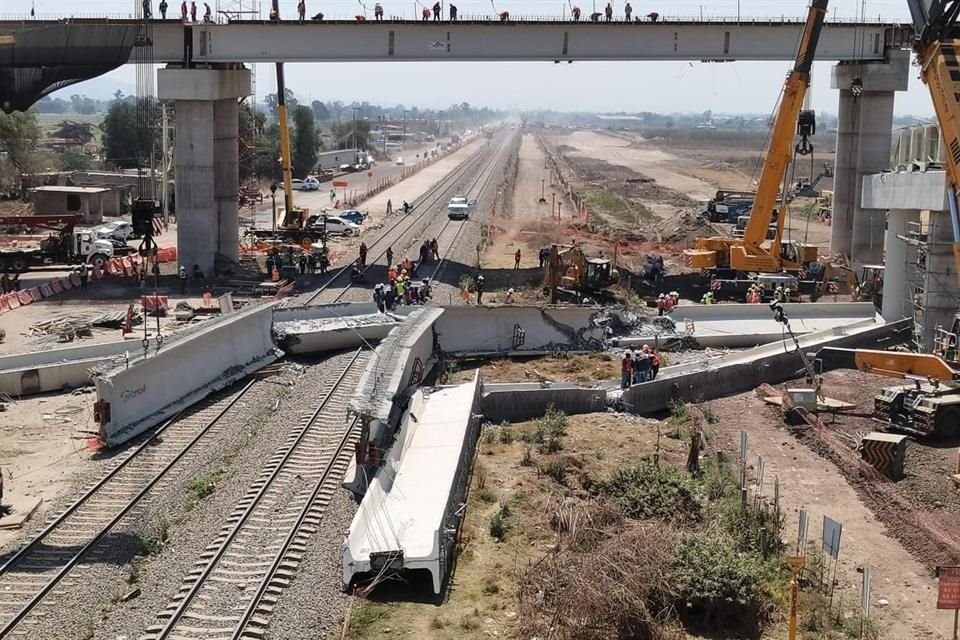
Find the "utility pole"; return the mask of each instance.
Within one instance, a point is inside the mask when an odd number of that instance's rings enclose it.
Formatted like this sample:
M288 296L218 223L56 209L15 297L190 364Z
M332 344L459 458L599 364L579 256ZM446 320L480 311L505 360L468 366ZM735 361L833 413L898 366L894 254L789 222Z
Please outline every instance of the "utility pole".
M357 147L356 138L357 114L358 108L355 104L352 108L353 112L352 139L351 147L356 151Z
M168 139L169 135L168 126L168 115L166 105L162 103L162 151L160 197L162 209L162 218L165 226L169 224L168 189Z
M401 148L405 148L406 140L406 128L407 110L403 110L403 126L402 135Z

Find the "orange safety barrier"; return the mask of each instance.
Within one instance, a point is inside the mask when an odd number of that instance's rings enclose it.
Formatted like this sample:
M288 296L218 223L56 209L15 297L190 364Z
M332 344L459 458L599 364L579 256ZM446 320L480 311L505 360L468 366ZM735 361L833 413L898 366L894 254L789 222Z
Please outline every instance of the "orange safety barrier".
M40 291L40 287L33 287L28 290L34 302L35 301L41 301L44 296Z
M60 279L55 279L48 282L48 285L53 293L59 293L63 290Z
M143 307L146 312L152 312L161 309L165 310L169 308L169 296L151 295L142 296L142 303Z
M18 294L13 292L12 292L7 295L7 303L10 310L12 310L20 307L21 305Z
M33 299L29 291L30 290L22 290L16 293L20 304L20 306L28 305L32 303Z
M0 295L0 315L10 310L6 295Z

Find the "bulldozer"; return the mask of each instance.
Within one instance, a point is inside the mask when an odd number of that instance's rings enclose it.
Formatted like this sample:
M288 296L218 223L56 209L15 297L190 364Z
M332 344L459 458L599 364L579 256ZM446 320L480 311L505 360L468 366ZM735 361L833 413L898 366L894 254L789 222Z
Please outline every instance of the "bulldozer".
M578 246L552 244L550 251L550 255L547 265L546 287L550 293L552 305L556 303L563 297L579 303L586 297L616 300L615 296L607 289L619 282L619 273L616 267L616 247L613 261L600 255L594 258L588 258Z

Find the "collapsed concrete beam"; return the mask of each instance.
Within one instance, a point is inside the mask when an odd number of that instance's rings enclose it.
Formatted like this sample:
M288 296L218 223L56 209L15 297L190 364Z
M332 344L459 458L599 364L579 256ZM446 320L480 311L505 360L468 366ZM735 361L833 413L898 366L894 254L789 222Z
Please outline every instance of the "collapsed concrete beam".
M343 585L348 587L356 576L414 570L428 570L432 576L434 593L438 594L453 562L458 531L461 523L470 468L479 432L479 403L482 390L478 372L471 383L415 392L405 413L395 442L376 472L352 522L341 552Z
M763 383L776 384L803 374L803 365L791 341L780 341L750 350L732 354L712 360L706 364L695 362L661 369L655 381L634 385L623 391L621 398L629 410L642 414L653 413L668 408L672 402L700 402L747 391ZM897 339L910 328L910 321L905 320L896 323L878 324L872 321L863 321L850 326L812 333L798 338L804 354L814 352L825 346L851 347L873 346Z
M108 363L127 354L133 355L142 350L139 341L119 341L92 345L77 346L18 354L0 356L0 392L18 396L24 396L79 387L91 384L91 369Z
M482 408L485 419L493 422L526 420L543 416L550 406L570 415L604 411L606 407L606 391L602 389L588 389L565 383L485 383L482 404Z
M166 420L210 394L231 384L277 359L279 355L271 340L272 305L268 304L245 309L203 324L195 331L173 344L139 357L126 364L93 375L97 392L100 439L108 446L115 446Z

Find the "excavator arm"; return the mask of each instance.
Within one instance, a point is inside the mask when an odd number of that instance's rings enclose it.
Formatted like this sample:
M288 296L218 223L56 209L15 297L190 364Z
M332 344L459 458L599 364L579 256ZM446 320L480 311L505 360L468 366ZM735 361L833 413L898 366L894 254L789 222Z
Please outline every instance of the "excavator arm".
M929 89L943 139L945 143L947 198L953 234L953 250L958 280L960 278L960 208L957 201L960 184L960 58L960 31L957 27L957 20L960 15L960 0L908 0L915 26L914 48L921 71L921 78Z

